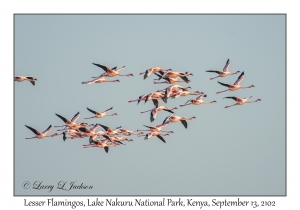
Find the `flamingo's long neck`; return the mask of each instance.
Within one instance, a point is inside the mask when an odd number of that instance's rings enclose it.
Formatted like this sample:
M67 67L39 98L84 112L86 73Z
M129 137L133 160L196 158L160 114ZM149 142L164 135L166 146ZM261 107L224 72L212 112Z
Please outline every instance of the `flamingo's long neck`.
M246 103L250 103L259 102L256 100L254 101L246 101Z
M247 88L251 88L253 86L239 86L239 88L243 89Z

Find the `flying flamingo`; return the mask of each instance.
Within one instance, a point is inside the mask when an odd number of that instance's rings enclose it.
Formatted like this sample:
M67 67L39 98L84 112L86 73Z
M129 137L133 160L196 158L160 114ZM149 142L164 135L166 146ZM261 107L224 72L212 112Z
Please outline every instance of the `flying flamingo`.
M183 117L171 115L167 117L166 117L164 121L163 120L163 124L170 122L175 123L180 121L184 126L186 128L188 127L187 122L187 120L193 120L197 117L186 118L188 117Z
M163 98L164 96L164 94L160 92L155 92L151 93L146 96L145 103L148 101L152 100L154 105L157 107L158 105L158 100Z
M179 77L187 83L190 82L187 77L189 76L193 76L193 74L191 73L186 72L184 73L180 72L168 71L157 80L160 80L162 78L166 78L168 77L175 78Z
M107 76L111 77L118 76L133 76L133 74L121 74L118 72L126 67L124 65L123 67L113 70L108 67L104 65L93 63L91 63L103 69L107 74Z
M14 76L14 81L22 82L26 80L29 81L31 81L29 82L33 85L35 85L35 81L37 81L37 79L32 76Z
M115 136L111 136L113 137L109 137L111 138L109 139L112 143L117 142L117 143L125 145L125 144L122 143L122 141L127 142L131 142L129 141L131 140L127 141L128 140L127 137L121 136L119 137Z
M258 99L254 101L248 101L248 98L250 98L253 96L244 97L246 98L241 98L233 96L229 97L223 97L225 98L223 99L228 98L235 100L237 102L234 104L229 106L225 106L225 108L228 108L232 106L239 105L243 105L247 103L252 103L261 101L261 99Z
M73 129L69 129L65 130L66 131L60 133L56 133L51 136L54 136L63 135L63 140L65 141L67 139L67 135L69 135L73 136L74 134L79 137L83 137L79 130ZM72 139L74 139L73 137Z
M202 100L202 98L207 96L206 94L202 94L200 95L195 99L191 99L187 101L184 105L180 105L180 107L181 107L193 104L194 105L207 104L211 104L216 103L216 101L206 102ZM187 103L190 102L192 103Z
M175 113L171 110L174 110L178 108L176 107L172 108L168 108L164 106L159 106L157 107L156 107L150 110L142 112L140 113L143 113L151 111L150 116L150 120L152 123L155 119L157 115L158 111L163 111L161 110L167 111L171 113Z
M104 136L106 139L105 134L106 136L107 132L100 131L96 132L96 129L99 128L100 124L95 124L93 128L89 129L88 129L84 127L79 128L78 130L84 133L88 136L95 138L98 136Z
M247 87L245 86L241 86L239 85L240 83L244 78L244 72L241 73L241 74L233 85L232 84L228 84L222 83L218 81L218 83L224 86L228 87L228 89L223 91L218 92L215 94L217 94L228 91L233 91L244 88L251 88L256 86L252 85Z
M153 68L148 69L144 72L142 72L138 75L140 75L144 74L144 80L148 77L153 73L157 73L164 74L164 71L168 71L169 70L171 71L171 69L163 70L161 67L155 67Z
M83 127L92 126L87 124L88 123L82 122L80 123L76 123L76 124L71 127L73 128L68 127L67 125L59 126L53 126L56 127L64 127L64 128L59 130L59 129L56 131L66 131L70 129L76 130L81 127Z
M146 94L139 96L139 98L135 100L131 100L127 101L130 103L133 102L138 101L137 104L138 105L140 101L145 100L147 96Z
M116 128L120 130L119 134L122 134L126 136L134 135L138 135L139 134L134 132L136 131L131 131L123 128L120 126L121 127Z
M115 129L116 130L113 130L109 127L101 124L97 124L99 125L103 128L104 128L108 135L117 135L119 130L120 130L120 127Z
M146 127L150 129L151 130L137 130L137 132L144 131L160 132L164 132L173 133L173 131L165 131L161 129L169 124L169 122L167 122L156 126L149 126L143 125Z
M225 77L229 75L232 75L237 74L241 71L236 71L235 73L231 73L229 72L230 60L228 59L225 66L224 65L223 71L215 70L208 70L205 72L211 72L219 74L217 77L211 78L209 79L212 80L219 77Z
M154 84L160 84L164 83L169 84L173 84L177 82L187 82L183 80L177 80L177 78L167 77L162 79L166 80L163 82L158 82L154 81ZM162 76L155 73L155 75L156 75L160 78L158 79L153 79L156 80L160 80ZM190 80L186 80L189 81L186 83L190 82Z
M162 134L158 132L151 132L145 135L138 135L141 136L145 136L144 140L146 140L152 137L152 136L156 136L157 137L162 141L165 143L166 143L166 142L162 136L169 136L170 134L169 133L165 134Z
M177 98L181 96L196 95L204 94L205 93L199 91L191 92L187 91L189 90L179 90L177 93L170 95L170 98Z
M171 94L176 94L174 93L178 92L178 89L187 90L189 90L187 89L192 87L183 87L179 85L172 85L170 86L165 89L165 93L163 99L164 102L167 103L167 98L169 98Z
M103 112L99 112L92 110L87 107L87 111L88 109L91 113L95 114L95 116L88 118L84 118L84 119L99 118L103 118L105 116L115 116L118 114L116 113L112 114L108 115L110 114L105 114L108 112L112 110L114 108L112 107L108 109Z
M31 139L36 138L41 139L47 137L53 137L54 135L47 136L46 134L51 131L52 127L51 125L44 131L42 133L35 129L29 126L25 125L28 129L29 129L34 133L35 133L36 136L35 137L27 138L24 139Z
M105 152L108 153L109 149L109 147L117 146L114 144L109 144L108 145L107 140L102 141L104 140L101 141L95 141L95 143L90 145L83 145L84 148L91 148L93 147L104 148Z
M118 80L107 80L106 81L105 76L102 76L100 77L90 81L84 82L81 83L84 84L92 84L96 83L111 82L121 82Z
M71 121L64 117L58 114L54 114L57 116L65 122L65 125L61 126L53 126L56 127L61 127L66 126L70 128L74 128L74 126L78 126L76 122L76 120L80 117L80 113L78 111L71 120Z

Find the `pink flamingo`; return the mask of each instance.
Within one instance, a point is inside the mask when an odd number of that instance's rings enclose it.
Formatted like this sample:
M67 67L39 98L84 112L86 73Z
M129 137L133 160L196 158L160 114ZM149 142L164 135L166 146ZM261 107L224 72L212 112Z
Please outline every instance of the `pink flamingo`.
M167 77L171 78L175 78L179 77L184 81L187 83L190 82L187 77L189 76L193 76L193 74L191 73L186 72L184 73L180 72L168 71L157 80L160 80L162 78L167 78Z
M164 106L160 106L156 107L150 110L142 112L140 113L143 113L151 111L150 116L150 120L152 123L155 119L157 115L158 111L163 111L161 110L166 111L167 111L171 113L175 113L171 110L174 110L178 108L176 107L172 108L168 108Z
M192 87L183 87L179 85L172 85L170 86L165 89L165 93L163 98L162 98L165 103L167 103L167 98L169 98L171 94L172 94L172 95L177 93L179 89L185 90L189 90L187 89Z
M61 127L66 126L70 128L72 128L77 125L76 120L80 117L80 113L78 111L71 120L71 121L64 117L58 114L54 114L57 116L65 122L65 125L61 126L53 126L56 127Z
M169 70L171 71L171 69L163 70L161 67L155 67L153 68L148 69L144 72L142 72L138 75L140 75L144 74L144 80L148 77L153 73L157 73L159 72L160 74L164 74L164 71L168 71Z
M118 80L107 80L106 81L105 76L102 76L100 77L90 81L84 82L81 83L84 84L92 84L96 83L111 82L121 82Z
M158 105L158 100L163 98L164 96L164 94L160 92L155 92L151 93L146 96L145 103L148 101L152 100L154 105L157 107Z
M189 80L186 81L182 80L177 80L177 78L167 77L163 78L165 81L163 82L158 82L154 81L154 84L160 84L164 83L169 84L173 84L177 82L185 82L187 83L191 81ZM163 77L160 75L155 73L155 76L156 74L159 78L157 79L153 79L155 80L159 80Z
M163 120L163 124L168 123L170 122L175 123L180 121L182 123L185 128L187 128L187 120L193 120L197 118L194 116L190 118L177 116L171 115L167 117L166 117L164 121Z
M110 115L106 113L110 111L114 108L112 107L108 109L103 112L99 112L92 110L87 107L87 110L94 114L95 114L95 116L88 118L84 118L84 119L99 118L103 118L105 116L115 116L118 114L116 113Z
M127 101L130 103L133 102L138 101L137 104L138 105L140 101L145 100L147 96L146 94L139 96L139 98L135 100L131 100Z
M152 137L152 136L156 136L157 137L162 141L165 143L166 143L166 142L162 136L169 136L170 134L169 133L165 134L162 134L158 132L151 132L145 135L138 135L141 136L145 136L144 140L146 140Z
M180 107L181 107L193 104L194 105L207 104L211 104L216 103L216 101L206 102L202 100L202 98L207 96L206 94L202 94L200 95L195 99L191 99L187 101L184 105L180 105ZM190 102L192 103L187 103Z
M104 65L93 63L91 63L103 69L107 74L107 76L111 77L118 76L133 76L133 74L121 74L118 72L126 67L124 66L122 67L114 70Z
M169 122L165 122L165 123L155 126L149 126L143 125L146 127L150 129L151 130L137 130L138 132L142 131L146 131L159 132L164 132L173 133L173 131L166 131L161 129L169 124Z
M51 125L44 131L43 132L39 132L39 131L29 126L25 125L28 129L29 129L34 133L35 133L36 136L29 138L24 138L27 139L31 139L36 138L41 139L47 137L53 137L54 135L47 136L46 134L51 131L52 127Z
M109 150L109 147L117 146L114 144L109 144L108 145L107 140L103 140L105 141L95 141L95 143L90 145L83 145L84 148L92 148L94 147L103 148L107 154Z
M234 97L236 96L232 96L228 97L224 97L224 99L227 98L235 100L237 102L234 104L229 106L225 106L225 108L228 108L232 106L239 105L243 105L247 103L252 103L261 101L261 99L258 99L254 101L248 101L248 98L250 98L253 96L248 96L244 98Z
M20 82L27 81L25 80L30 81L31 84L34 85L35 85L35 81L37 81L37 79L32 76L14 76L14 81Z
M218 81L218 83L224 86L228 87L228 89L223 91L218 92L215 94L217 94L228 91L233 91L244 88L251 88L256 86L252 85L247 87L245 86L241 86L239 85L240 83L244 78L244 72L241 73L241 74L233 85L232 84L228 84L222 83Z
M205 72L210 72L217 73L218 75L217 77L211 78L209 79L212 80L219 77L225 77L229 75L232 75L237 74L241 71L236 71L235 73L231 73L229 72L230 60L228 59L225 66L224 65L223 71L215 70L208 70Z
M191 92L187 91L189 90L180 90L174 94L170 95L170 98L177 98L181 96L196 95L204 94L205 93L199 91Z

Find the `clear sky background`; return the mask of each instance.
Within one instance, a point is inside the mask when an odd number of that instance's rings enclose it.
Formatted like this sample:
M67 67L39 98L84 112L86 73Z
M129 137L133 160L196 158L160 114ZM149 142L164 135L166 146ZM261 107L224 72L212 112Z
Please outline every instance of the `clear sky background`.
M32 75L39 79L34 87L28 82L14 83L14 120L15 195L191 195L286 195L285 132L285 39L285 15L15 15L14 75ZM184 128L181 123L171 123L165 130L173 130L174 134L166 138L166 145L155 136L146 141L141 137L132 136L133 142L110 149L108 154L99 148L84 149L82 145L88 143L88 138L62 141L62 136L50 138L25 140L35 135L23 125L29 125L43 132L49 125L62 125L63 121L54 114L57 113L70 119L79 111L80 115L78 122L93 115L85 108L103 111L113 106L112 113L116 112L119 116L85 120L90 123L100 123L114 128L120 126L130 130L143 129L143 125L158 125L170 114L166 112L159 112L154 122L150 123L150 114L139 114L154 107L152 102L136 104L127 101L149 93L170 86L166 84L155 85L152 80L157 77L153 74L145 80L138 73L155 66L171 68L175 71L194 73L189 84L182 83L183 86L191 86L193 91L202 91L207 94L206 101L216 100L217 104L178 107L194 96L181 97L177 99L169 99L167 104L159 103L168 107L177 107L176 115L189 117L196 116L195 120L188 122L188 129ZM208 79L217 75L204 71L211 69L223 69L228 57L231 62L230 71L245 71L245 77L241 84L247 86L255 84L255 88L227 92L217 95L216 92L227 89L216 82L234 83L239 75L212 80ZM86 85L80 83L102 74L103 70L93 65L92 62L111 66L127 66L121 73L133 73L135 77L119 77L120 83L109 83ZM40 180L46 185L56 185L60 181L76 182L94 186L93 190L64 191L56 189L50 193L46 190L23 189L21 184L25 181L33 182ZM223 109L227 105L235 104L233 100L222 98L228 96L246 97L252 95L254 100L260 98L261 102ZM54 127L50 134L57 132Z

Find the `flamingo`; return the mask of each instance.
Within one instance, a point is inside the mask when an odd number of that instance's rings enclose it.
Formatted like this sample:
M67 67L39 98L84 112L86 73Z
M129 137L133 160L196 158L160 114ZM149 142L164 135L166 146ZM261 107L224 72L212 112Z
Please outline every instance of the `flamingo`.
M187 91L189 90L179 90L178 92L172 95L169 96L174 99L175 98L177 98L181 96L196 95L204 94L205 93L199 91L191 92Z
M178 108L176 107L172 108L168 108L164 106L159 106L157 107L156 107L150 110L142 112L140 113L143 113L151 111L150 116L150 120L152 123L155 119L157 115L158 111L163 111L161 110L167 111L171 113L175 113L171 110L174 110Z
M118 72L126 67L124 65L123 67L113 70L108 67L104 65L93 63L91 63L103 69L107 74L107 76L111 77L118 76L133 76L133 74L121 74Z
M47 137L53 137L54 135L47 136L46 134L51 131L52 127L51 125L44 131L42 133L35 129L29 126L25 125L28 129L29 129L34 133L35 133L36 136L29 138L24 138L27 139L31 139L36 138L41 139Z
M102 136L108 139L110 138L107 136L107 132L100 131L96 132L96 130L100 125L101 124L97 124L93 127L94 128L88 129L84 127L79 128L78 130L82 132L88 136L92 137L94 139L98 136Z
M164 83L169 84L173 84L177 82L186 82L186 81L182 80L177 80L177 78L167 77L162 79L166 80L163 82L158 82L154 81L154 84L160 84ZM160 78L158 79L153 79L156 80L160 80L162 76L155 73L155 75L156 75ZM187 80L187 82L187 83L191 81L189 80Z
M175 78L179 77L187 83L190 82L187 77L189 76L193 76L193 74L191 73L186 72L184 73L180 72L168 71L157 80L160 80L162 78L166 78L168 77Z
M135 100L131 100L127 101L130 103L133 102L138 101L137 104L138 105L140 101L145 100L147 96L146 94L139 96L139 98Z
M108 145L107 140L101 141L97 140L99 141L95 141L95 143L91 145L83 145L84 148L90 148L95 147L102 148L104 149L107 154L109 150L109 147L117 146L114 144L109 144Z
M79 137L83 137L80 132L79 130L75 129L69 129L65 130L66 131L60 133L56 133L51 136L54 136L63 135L63 140L65 141L67 139L67 135L69 135L73 136L73 134L74 134ZM74 139L73 137L72 139Z
M148 77L153 73L157 73L159 72L160 74L164 74L164 71L173 71L170 69L164 70L160 67L155 67L153 68L148 69L144 72L142 72L138 75L140 75L144 74L144 80Z
M183 87L179 85L172 85L170 86L165 89L165 93L163 98L162 98L165 103L167 103L167 98L169 98L171 94L174 94L178 92L178 89L187 90L189 90L187 89L192 87Z
M103 128L104 128L108 135L116 135L119 133L116 131L120 130L120 127L115 129L116 130L113 130L109 127L101 124L97 124L99 125Z
M161 129L169 124L169 122L165 122L165 123L155 126L149 126L143 125L146 127L150 129L151 130L137 130L137 132L144 131L160 132L162 132L175 133L172 131L165 131Z
M37 81L37 79L32 76L14 76L14 81L21 82L26 81L24 80L31 81L29 82L33 85L35 85L35 81Z
M118 114L116 113L110 115L108 114L105 114L113 109L113 107L112 107L108 109L103 112L99 112L92 110L87 107L87 111L88 109L91 113L95 114L95 116L88 118L84 118L84 119L99 118L103 118L105 116L115 116Z
M194 116L190 118L178 116L171 115L167 117L166 117L164 121L163 120L163 124L168 123L170 122L175 123L180 121L186 129L188 127L187 122L187 120L193 120L197 118Z
M146 96L145 103L148 101L152 100L154 105L157 107L158 105L158 100L163 98L164 96L164 94L160 92L155 92L151 93Z
M224 65L223 71L215 70L208 70L205 72L210 72L217 73L218 75L217 77L211 78L209 79L212 80L219 77L225 77L229 75L232 75L237 74L241 71L236 71L235 73L231 73L229 72L230 60L228 59L225 66Z
M134 135L138 135L139 134L134 132L136 131L131 131L123 128L120 126L121 127L116 128L120 130L119 134L122 134L126 136Z
M74 140L76 138L83 138L87 137L87 135L83 133L81 133L71 134L70 137L68 137L66 136L66 132L64 132L62 133L64 142L66 139L70 139ZM62 134L58 134L56 135L60 135Z
M92 126L87 124L88 123L82 122L81 123L77 123L70 128L69 126L69 129L67 125L59 126L53 126L56 127L64 127L64 128L59 130L59 129L56 131L66 131L70 129L76 130L81 127L83 127Z
M193 104L194 105L207 104L211 104L216 103L216 101L206 102L202 100L202 98L207 96L206 94L202 94L200 95L195 99L191 99L187 101L184 105L180 105L180 107L181 107ZM190 102L192 103L187 103Z
M229 106L225 106L225 108L228 108L232 106L239 105L243 105L247 103L252 103L261 101L261 99L258 99L254 101L248 101L248 98L250 98L253 96L248 96L244 98L234 97L236 96L231 96L229 97L223 97L225 98L223 99L228 98L235 100L237 102L234 104Z
M127 138L120 136L121 137L112 136L112 138L111 136L109 140L113 143L117 142L117 143L125 145L125 144L122 143L122 140L123 142L126 138L127 140Z
M141 136L145 136L144 140L146 140L152 137L152 136L156 136L157 137L162 141L165 143L166 143L166 142L162 136L169 136L170 134L169 133L165 134L162 134L158 132L151 132L145 135L138 135Z
M247 87L245 86L241 86L239 85L240 83L244 78L244 72L241 73L241 74L233 85L232 84L228 84L222 83L218 81L218 83L224 86L228 87L228 89L223 91L218 92L215 94L217 94L228 91L233 91L244 88L251 88L256 86L252 85Z
M106 81L105 76L100 76L102 77L99 77L93 80L85 82L82 82L82 84L92 84L96 83L111 82L121 82L118 80L107 80Z
M54 114L57 116L65 122L65 125L61 126L53 126L56 127L61 127L66 126L70 128L79 127L77 126L81 127L81 125L78 125L76 122L76 120L80 117L80 113L78 111L71 120L71 121L64 117L58 114Z

